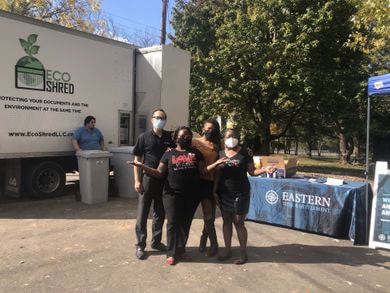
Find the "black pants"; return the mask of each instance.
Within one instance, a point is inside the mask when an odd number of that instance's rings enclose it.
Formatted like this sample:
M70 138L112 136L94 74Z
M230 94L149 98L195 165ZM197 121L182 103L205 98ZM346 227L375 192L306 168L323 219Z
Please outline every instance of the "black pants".
M187 242L192 221L194 214L199 203L200 199L192 195L187 194L183 195L171 194L164 194L163 198L163 202L166 214L167 222L167 257L178 257L185 252L185 247Z
M164 222L165 216L164 207L162 201L162 191L164 183L164 180L159 179L144 175L143 178L142 183L144 190L144 194L139 194L138 201L136 229L137 242L136 246L143 249L146 247L147 229L147 221L150 208L152 201L153 203L153 212L152 233L152 237L151 244L158 244L161 242L162 234L162 230Z

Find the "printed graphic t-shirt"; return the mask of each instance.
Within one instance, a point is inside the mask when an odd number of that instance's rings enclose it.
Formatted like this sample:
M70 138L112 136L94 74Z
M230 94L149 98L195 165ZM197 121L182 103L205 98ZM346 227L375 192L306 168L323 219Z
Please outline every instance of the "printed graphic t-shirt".
M244 148L241 148L236 155L232 157L226 162L224 164L220 164L217 168L219 169L220 173L219 188L219 192L226 194L249 194L250 190L250 184L247 175L247 167L249 163L253 163L253 157L249 155L248 150ZM226 155L224 150L220 152L220 157L225 157Z
M182 195L191 194L196 194L198 190L200 177L199 176L199 162L203 161L203 157L201 153L197 150L192 148L184 151L179 151L175 149L165 152L160 161L167 166L167 172L168 170L167 179L164 188L164 193L169 194L184 194Z

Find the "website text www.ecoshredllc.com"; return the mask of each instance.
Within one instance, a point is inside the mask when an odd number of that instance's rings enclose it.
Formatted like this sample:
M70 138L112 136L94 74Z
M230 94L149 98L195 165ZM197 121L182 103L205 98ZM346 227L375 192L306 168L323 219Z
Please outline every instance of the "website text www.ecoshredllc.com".
M8 132L10 138L11 137L70 137L74 134L72 132L62 131L64 132L55 131L51 132L39 131L28 131L24 132Z

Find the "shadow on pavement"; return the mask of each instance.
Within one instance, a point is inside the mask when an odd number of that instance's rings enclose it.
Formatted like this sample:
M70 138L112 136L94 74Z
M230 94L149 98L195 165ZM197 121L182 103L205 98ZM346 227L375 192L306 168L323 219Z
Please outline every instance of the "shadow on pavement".
M89 205L76 200L75 191L78 190L78 184L66 185L64 192L60 195L49 199L34 199L26 197L18 198L5 198L0 199L0 219L114 219L119 220L136 219L137 213L137 198L127 198L115 196L109 196L108 202ZM194 218L197 219L202 219L203 217L200 206ZM149 218L152 218L153 209L151 206ZM216 216L220 216L219 211Z
M121 198L117 197L113 198L109 198L108 202L90 205L76 201L74 195L68 195L45 200L12 200L2 201L0 204L0 219L84 219L136 219L136 207L137 199Z
M379 267L390 270L390 267L384 264L390 262L390 257L382 254L377 250L373 250L368 248L356 247L328 246L321 246L294 244L279 245L266 247L256 247L252 246L248 247L248 263L265 263L320 264L339 264L351 266L355 266L370 265ZM239 256L239 247L232 247L233 258L224 262L219 261L215 258L209 258L199 253L197 247L188 247L187 251L193 258L192 262L199 263L210 263L231 264L233 259Z

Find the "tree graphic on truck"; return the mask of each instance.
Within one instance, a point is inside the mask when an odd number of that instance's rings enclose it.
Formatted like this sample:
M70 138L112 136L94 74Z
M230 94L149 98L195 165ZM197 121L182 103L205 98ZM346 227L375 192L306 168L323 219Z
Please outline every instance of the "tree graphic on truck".
M27 55L19 59L15 66L15 87L18 88L45 91L45 69L43 65L37 58L32 56L38 54L40 46L35 44L37 40L38 36L37 34L30 34L26 40L19 38L20 43Z

